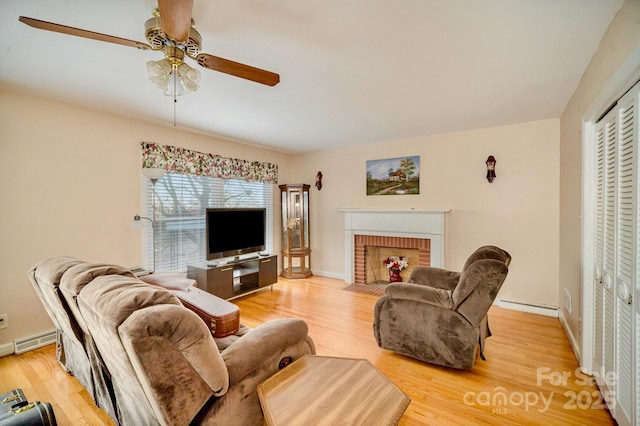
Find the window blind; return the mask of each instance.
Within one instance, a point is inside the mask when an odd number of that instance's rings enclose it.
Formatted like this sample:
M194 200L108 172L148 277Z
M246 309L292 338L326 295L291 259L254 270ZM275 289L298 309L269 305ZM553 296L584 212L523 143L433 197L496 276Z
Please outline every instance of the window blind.
M254 207L267 208L266 251L273 252L273 185L269 183L255 182L233 179L225 179L183 174L167 173L153 185L148 179L144 179L144 214L153 220L143 234L143 255L145 267L159 272L185 272L188 264L200 263L205 260L205 215L207 207Z

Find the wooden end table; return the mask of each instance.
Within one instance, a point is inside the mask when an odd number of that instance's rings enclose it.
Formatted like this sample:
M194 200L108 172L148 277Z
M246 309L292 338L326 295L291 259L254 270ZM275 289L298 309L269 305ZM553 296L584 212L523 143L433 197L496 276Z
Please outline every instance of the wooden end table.
M282 425L290 426L303 425L396 425L410 402L410 398L371 364L369 360L306 355L258 385L257 391L264 414L266 424L271 426Z

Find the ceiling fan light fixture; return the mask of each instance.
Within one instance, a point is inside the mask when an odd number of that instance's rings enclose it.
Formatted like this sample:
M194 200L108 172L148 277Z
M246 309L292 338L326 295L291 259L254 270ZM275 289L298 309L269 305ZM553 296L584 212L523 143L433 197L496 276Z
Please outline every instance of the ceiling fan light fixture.
M156 61L151 61L147 62L147 68L149 79L159 88L165 90L169 84L172 69L171 65L167 59L163 59Z
M193 92L198 90L201 77L200 71L191 67L184 62L172 64L167 58L157 61L151 61L147 62L147 67L149 78L157 87L163 90L165 95L170 96L179 96Z
M183 62L178 68L177 75L183 86L188 93L195 91L199 88L199 85L201 77L200 71L191 67Z

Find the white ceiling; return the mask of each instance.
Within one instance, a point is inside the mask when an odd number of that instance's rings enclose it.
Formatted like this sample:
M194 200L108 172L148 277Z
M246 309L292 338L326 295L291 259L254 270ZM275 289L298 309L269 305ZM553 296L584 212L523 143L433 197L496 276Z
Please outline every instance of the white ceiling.
M269 87L199 67L194 61L187 61L203 73L199 91L177 98L176 119L178 127L267 146L285 152L297 153L560 117L608 26L623 0L314 0L195 0L193 18L203 39L203 52L279 73L282 81L276 87ZM164 54L34 29L17 21L21 15L144 42L144 25L157 3L153 0L0 0L0 86L131 117L173 125L173 101L147 79L146 61L161 59Z

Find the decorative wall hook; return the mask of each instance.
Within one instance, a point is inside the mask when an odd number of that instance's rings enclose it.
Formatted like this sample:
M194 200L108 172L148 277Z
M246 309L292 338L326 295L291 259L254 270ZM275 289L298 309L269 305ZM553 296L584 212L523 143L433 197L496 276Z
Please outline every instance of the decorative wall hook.
M316 181L315 185L319 191L320 190L322 189L322 179L323 175L321 171L318 171L317 175L316 176Z
M489 183L492 183L496 177L495 168L496 162L495 157L491 155L487 158L486 162L487 168L487 173L486 177Z

